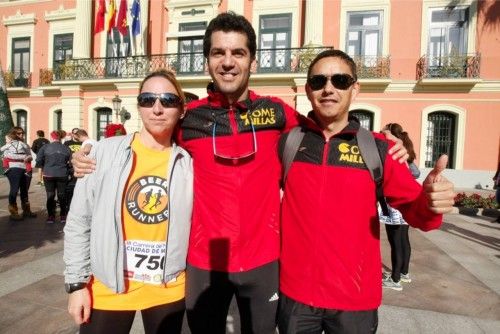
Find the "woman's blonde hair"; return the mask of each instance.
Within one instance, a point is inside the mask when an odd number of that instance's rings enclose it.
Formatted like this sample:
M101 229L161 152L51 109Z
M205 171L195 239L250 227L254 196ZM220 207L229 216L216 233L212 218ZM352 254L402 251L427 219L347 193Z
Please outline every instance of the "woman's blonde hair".
M150 79L156 77L160 77L164 78L173 84L177 92L177 95L181 98L182 104L183 105L184 105L186 101L184 92L183 91L180 84L176 78L174 73L165 69L160 69L158 70L154 70L156 71L150 73L144 78L140 84L139 89L139 93L142 92L143 87L145 82Z

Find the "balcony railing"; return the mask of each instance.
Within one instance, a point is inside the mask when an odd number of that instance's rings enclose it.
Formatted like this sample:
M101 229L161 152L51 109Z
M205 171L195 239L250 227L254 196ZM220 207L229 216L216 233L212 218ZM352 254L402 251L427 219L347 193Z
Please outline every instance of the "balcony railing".
M209 74L205 72L206 59L200 51L199 53L183 53L156 55L120 57L93 58L83 59L74 59L58 62L53 70L47 69L41 70L40 80L42 84L42 72L43 74L43 83L48 85L51 71L53 80L61 81L70 80L93 80L119 78L140 78L157 69L164 68L174 71L179 76ZM305 73L310 63L318 53L332 47L323 47L321 48L297 48L257 50L257 73Z
M17 87L30 88L31 86L32 77L32 73L30 72L6 71L4 73L4 77L5 83L7 87Z
M367 79L390 79L390 56L355 56L353 58L356 64L357 68L357 72L358 78Z
M454 55L446 56L429 56L425 55L421 57L417 64L417 79L441 78L444 79L471 79L480 77L480 54L475 54Z

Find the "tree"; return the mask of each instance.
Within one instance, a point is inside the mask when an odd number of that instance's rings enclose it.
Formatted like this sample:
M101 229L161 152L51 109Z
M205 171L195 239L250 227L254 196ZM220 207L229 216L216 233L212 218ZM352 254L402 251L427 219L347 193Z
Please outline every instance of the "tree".
M3 146L5 143L5 136L9 130L13 127L13 121L10 109L9 101L7 95L7 89L6 84L4 78L4 73L0 63L0 146ZM3 175L3 169L0 163L0 171Z

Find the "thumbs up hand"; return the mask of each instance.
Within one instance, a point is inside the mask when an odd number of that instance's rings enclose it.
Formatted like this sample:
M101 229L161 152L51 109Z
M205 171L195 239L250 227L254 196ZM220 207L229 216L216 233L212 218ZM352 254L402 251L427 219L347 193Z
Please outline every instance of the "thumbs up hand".
M437 160L433 169L427 176L423 183L423 187L428 200L429 209L436 214L440 214L450 212L454 203L455 194L453 183L446 179L442 174L447 165L448 159L448 155L441 155L439 159Z

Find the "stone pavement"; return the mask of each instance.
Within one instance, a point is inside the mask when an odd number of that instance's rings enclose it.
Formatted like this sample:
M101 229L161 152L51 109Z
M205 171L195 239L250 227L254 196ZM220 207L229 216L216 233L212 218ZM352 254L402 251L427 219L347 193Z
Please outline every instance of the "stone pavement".
M414 281L405 285L403 291L384 290L383 304L379 313L379 333L500 333L500 224L492 223L493 218L480 216L472 217L455 214L445 215L445 220L440 230L426 233L411 229L412 256L410 272ZM33 209L38 213L38 217L20 222L11 222L8 217L7 206L8 182L4 177L0 180L0 333L77 333L78 329L66 313L67 296L63 288L63 263L62 258L63 236L61 224L45 225L45 193L43 187L32 185L30 195ZM228 333L239 333L237 312L233 304L228 319ZM388 243L382 230L382 253L385 266L390 265ZM133 334L143 333L139 315L132 329ZM184 332L189 333L187 327Z

